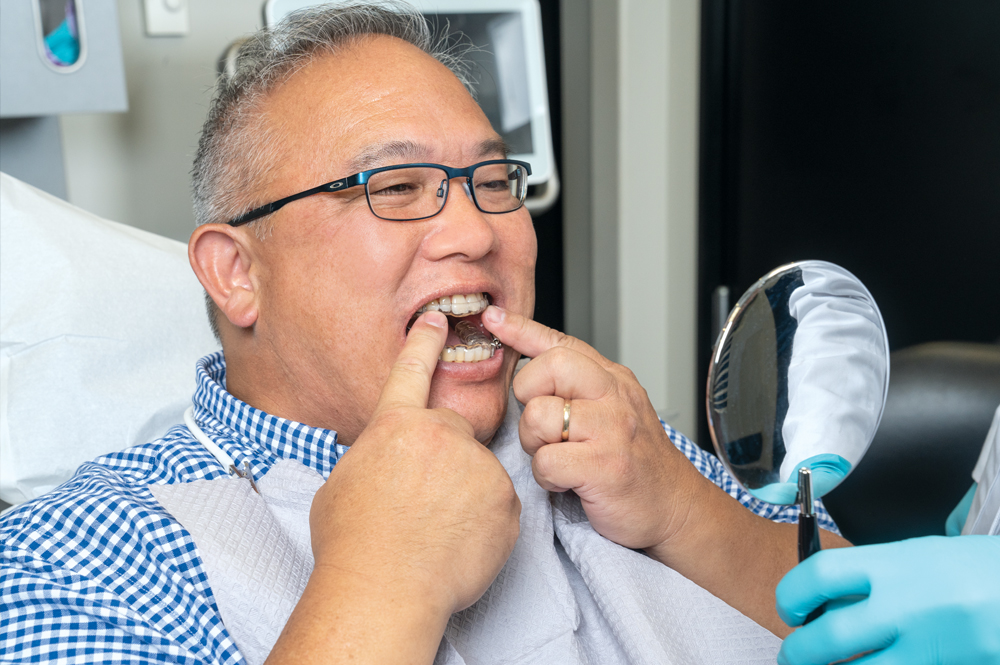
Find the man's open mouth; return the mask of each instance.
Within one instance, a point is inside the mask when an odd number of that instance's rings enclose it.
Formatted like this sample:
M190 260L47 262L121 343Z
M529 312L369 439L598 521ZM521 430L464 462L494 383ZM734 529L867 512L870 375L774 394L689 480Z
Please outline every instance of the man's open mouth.
M413 319L428 311L440 311L448 317L449 331L447 343L440 356L440 361L452 363L473 363L491 358L502 345L500 341L482 326L481 314L491 302L490 294L479 292L470 294L458 294L436 298L420 307L414 315Z

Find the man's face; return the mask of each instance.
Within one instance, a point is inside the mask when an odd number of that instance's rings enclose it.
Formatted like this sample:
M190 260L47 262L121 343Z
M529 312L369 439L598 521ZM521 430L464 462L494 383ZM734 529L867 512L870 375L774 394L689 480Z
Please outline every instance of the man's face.
M421 306L444 295L485 293L494 304L530 317L533 311L536 240L528 211L492 215L480 212L455 179L443 211L429 220L396 223L377 219L369 210L363 187L310 197L291 203L272 216L273 232L263 241L250 240L254 255L251 274L258 297L259 314L253 330L259 349L270 365L269 385L256 387L256 406L313 425L337 429L342 443L352 444L367 423L393 363L405 340L407 326ZM367 169L394 164L426 162L461 168L488 159L502 158L496 134L479 108L452 72L413 46L391 37L374 37L334 56L322 56L294 75L265 102L266 121L280 138L280 158L261 199L276 199ZM504 349L490 359L474 363L437 363L428 406L452 408L471 422L480 441L488 441L502 420L517 354ZM448 344L460 343L452 331Z

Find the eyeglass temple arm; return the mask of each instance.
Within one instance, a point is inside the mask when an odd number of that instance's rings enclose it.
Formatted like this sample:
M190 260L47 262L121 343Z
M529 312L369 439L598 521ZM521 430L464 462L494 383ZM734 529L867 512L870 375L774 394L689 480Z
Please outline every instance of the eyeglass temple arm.
M354 178L349 177L321 185L251 210L227 222L231 226L240 226L267 215L275 212L287 204L300 199L320 193L338 191L354 185L349 182Z

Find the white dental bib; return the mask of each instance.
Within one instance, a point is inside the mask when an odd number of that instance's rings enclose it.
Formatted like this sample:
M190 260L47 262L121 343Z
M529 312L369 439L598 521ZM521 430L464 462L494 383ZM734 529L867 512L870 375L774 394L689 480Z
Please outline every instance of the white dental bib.
M523 407L511 396L506 419L490 447L511 476L522 505L519 540L505 566L480 600L450 619L435 662L441 665L501 663L636 664L773 663L781 643L776 636L673 570L641 554L615 544L593 531L575 494L550 494L537 486L518 437L518 423ZM324 481L319 474L294 461L281 460L258 482L259 496L245 479L231 478L150 487L155 497L193 536L224 623L247 661L254 665L263 663L304 589L313 566L308 520L312 497Z

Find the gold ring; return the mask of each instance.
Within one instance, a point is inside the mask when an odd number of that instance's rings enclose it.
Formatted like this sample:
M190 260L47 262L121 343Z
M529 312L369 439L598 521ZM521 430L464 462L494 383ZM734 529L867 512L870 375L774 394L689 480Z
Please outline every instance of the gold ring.
M561 441L566 442L569 437L569 432L571 409L571 401L567 399L564 403L563 412L563 425L561 435Z

